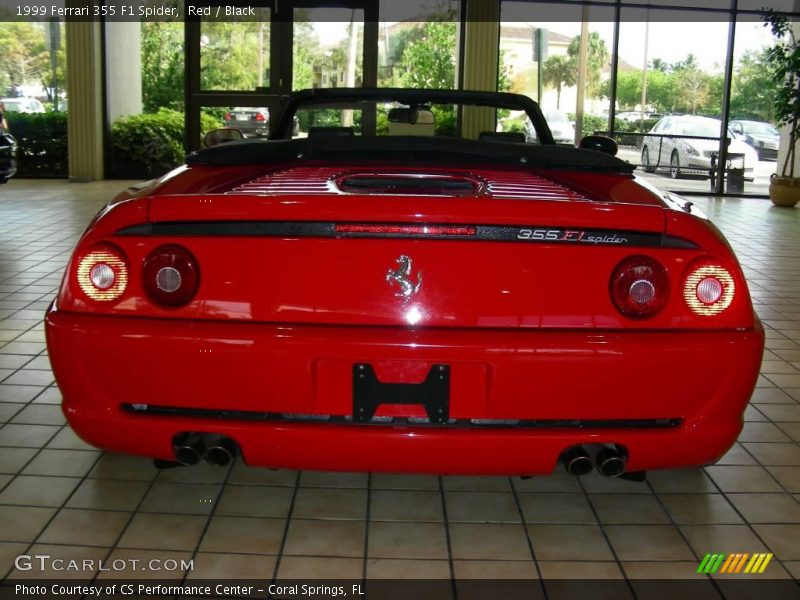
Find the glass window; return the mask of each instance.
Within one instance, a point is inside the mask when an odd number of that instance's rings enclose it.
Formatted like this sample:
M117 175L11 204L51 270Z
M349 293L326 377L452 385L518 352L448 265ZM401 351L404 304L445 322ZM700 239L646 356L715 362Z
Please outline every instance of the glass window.
M234 21L214 20L201 22L200 55L201 66L200 79L200 87L204 90L237 91L247 91L269 86L270 44L270 8L255 8L256 18L244 21Z

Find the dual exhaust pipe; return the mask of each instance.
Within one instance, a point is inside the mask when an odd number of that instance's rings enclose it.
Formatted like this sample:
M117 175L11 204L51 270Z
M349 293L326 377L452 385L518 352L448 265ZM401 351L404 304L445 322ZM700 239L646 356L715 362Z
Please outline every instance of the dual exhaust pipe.
M207 463L218 466L226 466L238 455L238 445L231 439L220 434L206 433L190 433L176 438L174 445L174 452L177 462L186 466L194 465L205 459Z
M608 477L619 477L625 473L627 457L614 446L598 445L588 445L586 446L574 446L566 450L562 456L565 468L570 475L577 476L586 475L594 468L602 475Z

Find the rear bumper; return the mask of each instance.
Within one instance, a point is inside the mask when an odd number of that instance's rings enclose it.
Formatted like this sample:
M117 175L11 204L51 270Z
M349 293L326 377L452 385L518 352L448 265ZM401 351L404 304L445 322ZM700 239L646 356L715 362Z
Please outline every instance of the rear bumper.
M429 330L195 322L76 315L50 311L45 319L49 354L64 400L63 409L72 427L87 442L108 450L172 459L172 439L180 432L197 431L226 434L237 441L248 464L301 469L488 474L538 474L552 471L564 449L579 443L615 443L627 448L630 471L706 464L715 460L733 444L741 428L743 412L755 385L763 346L763 331L697 333ZM345 416L353 413L352 365L364 362L373 365L382 381L418 383L433 364L446 363L451 367L450 416L455 419L599 420L680 419L680 425L667 428L605 427L487 428L268 421L140 414L123 411L123 404L174 406L178 408ZM424 415L419 406L383 406L378 414L404 416Z

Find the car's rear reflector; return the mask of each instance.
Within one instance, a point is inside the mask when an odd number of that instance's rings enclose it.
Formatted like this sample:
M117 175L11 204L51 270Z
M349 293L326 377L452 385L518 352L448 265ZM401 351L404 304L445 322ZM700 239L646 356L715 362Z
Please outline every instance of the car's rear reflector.
M177 307L187 304L194 296L199 285L200 272L197 262L193 255L184 247L172 244L156 247L145 260L143 268L143 286L150 299L160 305L168 307Z
M613 272L610 284L611 297L618 310L623 314L632 318L647 318L655 315L663 308L669 298L669 284L666 269L656 260L647 256L632 256L622 261Z
M77 280L80 288L90 299L98 301L110 301L118 299L125 291L129 279L127 260L125 256L117 246L109 243L102 243L92 246L88 252L79 259L76 274Z
M336 233L347 234L393 235L435 236L475 236L477 229L473 226L416 225L369 224L336 224L335 229Z
M684 285L683 295L689 309L697 315L706 316L713 316L721 313L731 305L735 294L735 282L730 272L720 265L706 261L692 264L687 272Z

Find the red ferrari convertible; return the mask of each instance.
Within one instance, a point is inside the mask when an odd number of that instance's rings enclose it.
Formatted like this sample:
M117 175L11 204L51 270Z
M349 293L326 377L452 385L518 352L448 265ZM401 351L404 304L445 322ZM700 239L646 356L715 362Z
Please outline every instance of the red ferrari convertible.
M69 424L85 441L106 450L150 456L164 464L227 463L238 453L247 464L282 468L392 472L535 475L549 473L560 463L576 476L596 468L604 475L637 478L646 470L710 464L735 442L759 371L764 339L741 268L721 233L687 201L658 191L636 178L610 139L589 136L577 148L556 145L536 103L519 95L462 91L338 89L301 92L291 96L269 140L244 140L210 146L189 156L188 163L135 193L112 200L93 220L74 251L57 298L45 316L48 348ZM516 131L496 132L498 115L507 123L530 122Z

